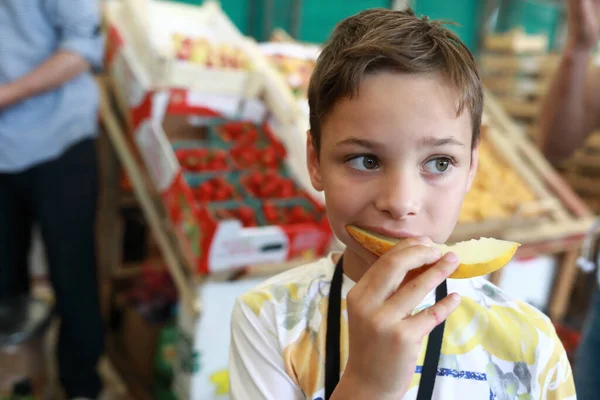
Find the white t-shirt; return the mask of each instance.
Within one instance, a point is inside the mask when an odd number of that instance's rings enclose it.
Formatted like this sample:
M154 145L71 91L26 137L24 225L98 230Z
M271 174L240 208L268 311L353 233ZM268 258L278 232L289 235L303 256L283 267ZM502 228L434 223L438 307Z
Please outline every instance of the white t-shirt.
M483 278L448 280L448 291L461 293L461 305L447 320L434 390L433 399L479 400L576 399L571 368L565 351L549 318L528 304L512 299L500 289ZM235 400L249 399L258 400L324 399L325 344L328 297L335 266L331 255L316 262L277 275L239 298L233 311L229 368L231 398ZM342 287L341 360L341 371L345 368L348 355L348 330L345 298L355 283L345 275ZM425 339L410 388L403 400L416 399L427 342ZM417 312L435 303L435 293L431 292L413 312Z

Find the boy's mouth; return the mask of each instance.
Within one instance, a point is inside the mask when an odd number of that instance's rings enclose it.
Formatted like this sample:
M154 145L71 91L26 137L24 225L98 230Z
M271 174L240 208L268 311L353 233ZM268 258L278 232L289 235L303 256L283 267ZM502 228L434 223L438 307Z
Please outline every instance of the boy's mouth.
M416 237L421 236L410 232L406 230L397 230L389 229L382 227L378 227L363 225L356 225L359 227L366 230L382 235L392 238L401 239Z

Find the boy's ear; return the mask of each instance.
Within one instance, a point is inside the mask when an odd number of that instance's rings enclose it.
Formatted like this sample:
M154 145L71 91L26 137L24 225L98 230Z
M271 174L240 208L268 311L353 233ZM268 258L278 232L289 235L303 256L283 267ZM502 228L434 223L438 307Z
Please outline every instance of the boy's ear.
M307 140L306 144L307 152L307 164L311 182L316 191L322 191L323 187L318 152L315 148L313 144L311 131L309 129L307 132Z
M478 139L475 144L474 142L473 148L471 154L471 160L468 181L466 191L468 192L471 188L477 171L478 165L478 154L480 139Z

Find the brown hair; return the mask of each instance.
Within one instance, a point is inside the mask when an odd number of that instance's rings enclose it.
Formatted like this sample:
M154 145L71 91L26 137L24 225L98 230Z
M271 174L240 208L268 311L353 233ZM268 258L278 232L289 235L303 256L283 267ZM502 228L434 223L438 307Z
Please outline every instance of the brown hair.
M483 90L476 64L473 55L454 33L442 26L442 22L430 20L426 17L417 18L411 9L401 11L384 9L370 9L363 11L340 22L323 48L311 77L308 92L310 112L310 125L314 149L320 150L322 124L337 102L342 98L356 96L363 78L368 74L383 71L396 71L402 73L441 73L459 94L457 112L458 117L467 106L471 114L472 136L472 146L479 138L483 105Z

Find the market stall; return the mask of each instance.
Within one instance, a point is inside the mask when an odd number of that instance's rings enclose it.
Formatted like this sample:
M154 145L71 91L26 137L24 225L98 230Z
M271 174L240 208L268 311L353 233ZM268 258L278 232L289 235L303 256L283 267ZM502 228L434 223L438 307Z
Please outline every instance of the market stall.
M161 275L142 267L124 272L118 254L119 223L115 211L125 202L138 202L180 300L173 319L179 339L171 343L171 388L181 398L227 398L227 381L228 317L233 299L268 276L317 258L338 247L325 217L323 196L312 189L305 164L306 131L308 127L307 82L319 52L318 46L298 43L279 30L270 42L260 44L242 35L214 2L198 7L160 2L125 0L111 3L105 11L108 33L107 74L100 82L102 89L101 117L105 133L105 186L104 207L112 218L104 221L103 265L111 277L140 279L140 273L149 282L165 282ZM526 261L549 255L560 260L543 267L549 293L538 305L556 321L563 319L576 271L575 259L594 216L535 148L490 92L486 92L479 174L467 198L451 242L487 235L523 243L513 263L489 277L494 283L512 282ZM119 350L132 345L146 323L125 312L128 340L111 342L113 356L123 370L132 369ZM119 308L119 283L107 284L107 314ZM156 331L146 344L137 343L137 364L142 354L155 354L156 338L170 330ZM124 169L136 199L121 194L120 166ZM137 379L140 393L148 393L148 383L157 374L146 370L146 379Z

